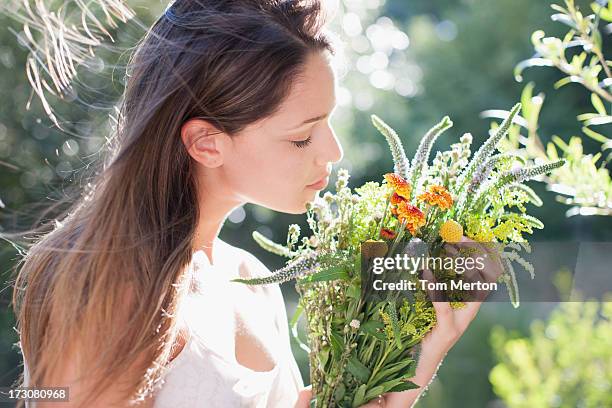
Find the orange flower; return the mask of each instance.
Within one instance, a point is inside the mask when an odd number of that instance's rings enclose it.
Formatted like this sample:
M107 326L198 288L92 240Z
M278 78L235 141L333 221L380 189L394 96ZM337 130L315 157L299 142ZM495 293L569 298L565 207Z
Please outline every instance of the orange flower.
M425 214L418 208L410 204L406 201L403 201L398 204L397 208L398 216L398 220L402 223L406 222L406 227L413 235L420 227L424 226L426 221Z
M380 232L380 236L381 238L390 240L395 238L397 234L393 231L387 228L382 228Z
M394 190L396 194L405 199L409 199L411 191L411 185L404 179L400 175L393 173L388 173L383 176L387 182Z
M406 200L403 198L395 192L394 192L390 199L390 204L392 205L396 205L400 202Z
M433 206L437 206L444 210L448 209L453 205L453 201L452 197L448 191L444 186L434 185L429 187L428 191L422 194L417 197L419 201L425 202Z

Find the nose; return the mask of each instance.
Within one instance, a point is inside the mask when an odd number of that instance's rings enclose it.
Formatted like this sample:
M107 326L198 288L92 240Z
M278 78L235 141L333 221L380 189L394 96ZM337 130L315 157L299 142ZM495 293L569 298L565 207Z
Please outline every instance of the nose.
M328 123L324 129L323 140L325 141L321 145L321 147L317 156L317 164L323 167L327 165L327 163L335 163L341 161L343 157L344 153L339 141L332 127Z

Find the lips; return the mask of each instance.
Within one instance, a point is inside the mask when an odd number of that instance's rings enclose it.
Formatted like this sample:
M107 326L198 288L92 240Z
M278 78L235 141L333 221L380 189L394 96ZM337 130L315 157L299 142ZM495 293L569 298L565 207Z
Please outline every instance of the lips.
M317 189L319 190L324 188L327 186L329 178L329 174L326 174L320 179L311 184L307 185L307 187Z

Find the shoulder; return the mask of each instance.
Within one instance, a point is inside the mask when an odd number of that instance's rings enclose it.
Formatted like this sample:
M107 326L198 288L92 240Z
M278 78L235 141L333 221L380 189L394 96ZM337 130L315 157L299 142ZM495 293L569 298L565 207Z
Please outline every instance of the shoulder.
M221 245L225 247L225 255L230 256L233 261L237 263L236 276L243 278L266 277L272 275L272 273L268 267L254 255L244 249L233 246L225 242L221 241ZM269 295L271 299L271 301L278 305L282 304L284 307L284 298L279 283L271 283L273 284L261 285L263 292Z
M243 249L235 247L223 242L222 245L227 245L229 254L233 255L239 261L238 273L243 277L265 277L271 275L272 273L267 266L251 253ZM288 323L285 299L279 283L262 285L263 291L266 295L275 312L275 316L280 335L288 335Z
M223 247L225 256L230 258L238 264L238 269L237 273L242 277L248 278L255 277L264 277L272 274L268 267L255 256L249 252L241 248L236 247L223 241L219 240L220 245Z

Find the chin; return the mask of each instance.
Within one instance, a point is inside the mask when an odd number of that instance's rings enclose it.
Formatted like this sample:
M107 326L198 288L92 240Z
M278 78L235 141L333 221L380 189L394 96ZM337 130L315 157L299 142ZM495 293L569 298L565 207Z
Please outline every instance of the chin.
M301 205L293 207L286 211L283 211L283 212L297 215L306 213L306 203L304 203Z
M307 200L302 202L290 203L275 203L273 204L269 202L267 203L255 203L257 204L274 211L287 214L292 214L297 215L306 213L306 206Z
M306 206L307 202L312 201L311 199L302 200L304 199L297 201L286 206L285 205L285 209L281 210L281 211L285 213L297 215L306 213Z
M272 210L288 214L298 215L306 213L306 203L314 201L318 191L311 190L307 195L302 192L301 194L296 194L292 196L288 194L285 196L292 199L288 200L284 200L284 202L278 202L277 200L274 204L270 199L267 203L259 202L259 205L261 205Z

